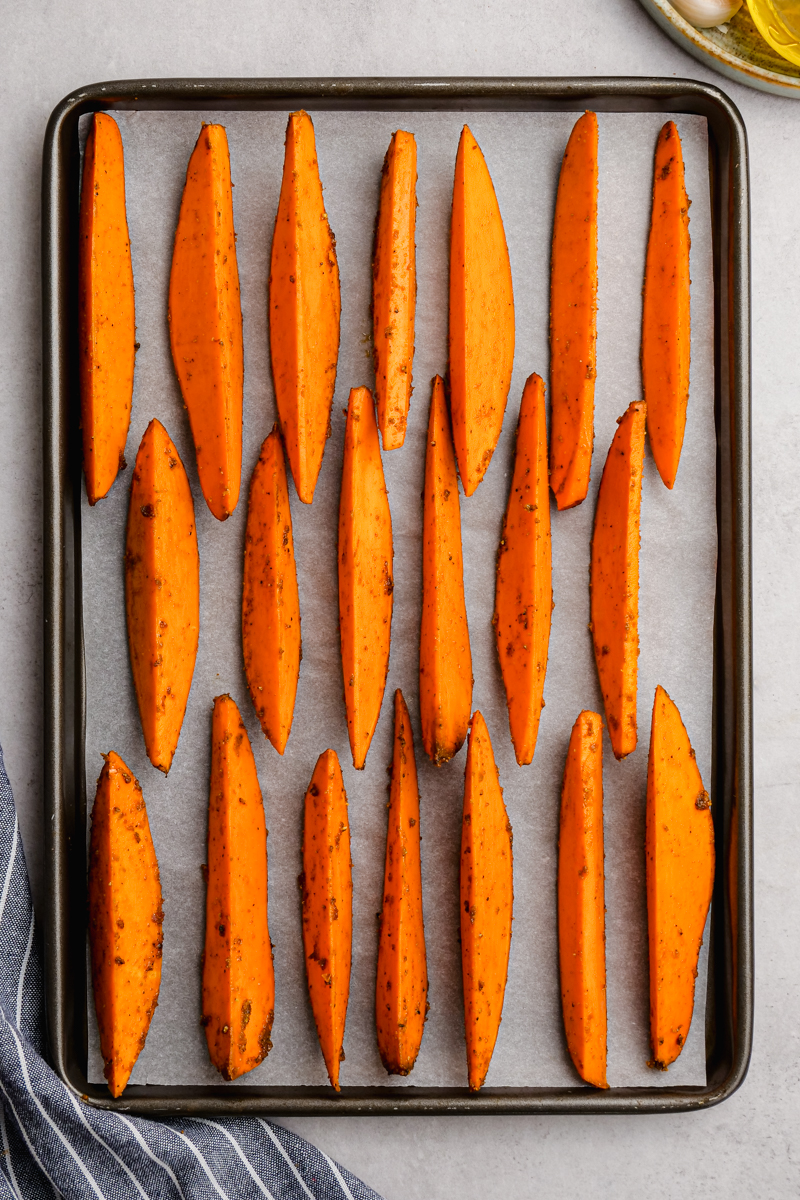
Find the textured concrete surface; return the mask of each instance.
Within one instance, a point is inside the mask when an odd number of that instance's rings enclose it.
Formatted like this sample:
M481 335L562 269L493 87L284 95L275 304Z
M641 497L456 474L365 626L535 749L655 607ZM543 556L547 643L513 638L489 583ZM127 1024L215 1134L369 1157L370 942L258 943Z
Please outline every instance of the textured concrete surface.
M586 1188L596 1197L792 1197L800 1193L799 940L800 914L798 741L800 641L796 616L800 572L798 459L800 455L800 104L749 91L715 77L665 39L634 0L563 0L546 6L541 0L398 0L230 0L224 5L205 0L137 0L137 4L90 0L5 0L0 55L0 521L0 737L17 800L37 898L41 897L41 538L39 193L41 143L48 114L68 89L90 81L148 75L542 74L657 75L708 78L725 88L742 111L750 137L753 214L754 605L755 609L757 975L755 1048L749 1077L739 1093L716 1111L677 1117L310 1120L288 1122L393 1200L566 1197Z

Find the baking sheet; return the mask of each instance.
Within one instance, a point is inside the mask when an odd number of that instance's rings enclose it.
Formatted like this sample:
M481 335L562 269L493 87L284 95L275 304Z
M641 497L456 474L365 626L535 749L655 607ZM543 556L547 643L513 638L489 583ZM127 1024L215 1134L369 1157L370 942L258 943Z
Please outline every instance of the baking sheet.
M250 705L242 668L239 613L246 490L261 442L276 420L268 353L266 290L271 239L281 179L286 113L115 113L124 141L139 343L128 461L152 416L164 422L183 457L194 491L201 562L201 641L186 719L170 776L165 779L146 759L128 664L124 610L123 548L130 470L93 511L83 498L82 532L87 691L86 762L90 803L104 750L117 749L142 783L166 896L161 1000L131 1082L168 1085L222 1083L209 1061L199 1020L207 795L212 697L227 690L237 700L254 747L269 831L270 928L275 947L276 1005L272 1052L260 1067L232 1085L321 1085L327 1081L305 988L298 887L302 801L318 754L330 745L339 753L350 804L354 889L354 953L342 1085L466 1086L458 928L458 864L465 750L437 771L418 749L430 1011L417 1065L407 1081L387 1076L377 1054L373 1010L394 687L402 687L419 735L417 684L421 567L421 495L431 376L446 369L449 219L453 169L462 113L314 112L318 155L330 222L336 236L342 288L342 340L332 425L313 508L298 503L290 485L301 602L303 653L294 728L283 760L265 740ZM504 1014L486 1086L562 1086L580 1083L567 1054L560 1013L556 911L558 805L565 752L572 723L582 707L603 711L587 628L589 547L596 490L617 417L641 394L639 359L641 296L655 138L668 114L600 114L598 351L593 476L589 497L576 511L552 513L555 604L543 717L534 764L520 769L514 759L491 626L496 548L509 484L517 412L524 379L534 369L547 378L550 238L558 168L576 113L474 113L468 120L489 164L503 216L513 271L517 329L515 367L503 432L489 472L473 498L461 497L466 590L475 679L473 706L487 718L514 835L515 917ZM644 880L644 804L650 713L656 682L665 685L682 712L707 786L710 781L716 543L712 256L706 119L679 114L691 208L692 342L691 396L681 467L673 493L663 487L648 453L644 473L640 596L639 747L624 763L616 764L606 739L605 802L609 1079L611 1086L705 1084L706 949L701 955L694 1020L683 1053L667 1074L649 1070L646 914ZM390 670L382 714L363 773L352 770L345 722L338 643L336 536L344 415L349 387L371 383L370 257L381 166L391 133L400 126L414 132L418 142L417 325L414 392L405 447L383 456L394 528L394 610ZM231 154L245 343L243 496L234 515L222 525L210 515L198 486L191 439L169 355L166 303L172 243L187 162L203 121L220 120L227 128ZM88 1075L94 1083L104 1078L90 995Z

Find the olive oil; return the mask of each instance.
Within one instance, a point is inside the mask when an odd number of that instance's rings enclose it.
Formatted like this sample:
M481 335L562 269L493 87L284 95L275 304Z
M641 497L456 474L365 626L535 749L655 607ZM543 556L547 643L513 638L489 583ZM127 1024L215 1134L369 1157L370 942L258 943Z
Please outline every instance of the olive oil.
M762 36L775 51L795 65L800 66L800 0L748 0L748 6L753 20Z

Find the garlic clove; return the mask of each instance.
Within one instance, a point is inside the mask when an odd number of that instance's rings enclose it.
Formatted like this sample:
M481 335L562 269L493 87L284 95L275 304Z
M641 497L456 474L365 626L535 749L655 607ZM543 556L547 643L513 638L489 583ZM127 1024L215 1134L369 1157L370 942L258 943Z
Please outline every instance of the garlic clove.
M671 4L682 17L695 27L701 29L717 26L727 21L737 13L742 4L742 0L670 0Z

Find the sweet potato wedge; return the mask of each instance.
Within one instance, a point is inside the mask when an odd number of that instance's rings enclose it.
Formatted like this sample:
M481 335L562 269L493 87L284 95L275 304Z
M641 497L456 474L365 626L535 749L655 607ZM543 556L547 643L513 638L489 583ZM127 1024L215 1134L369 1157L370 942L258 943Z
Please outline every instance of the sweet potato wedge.
M310 1000L321 1048L331 1084L338 1092L340 1064L344 1059L343 1041L349 992L352 945L352 873L347 799L337 754L327 749L318 760L305 798L303 837L303 871L301 877L303 943Z
M453 437L459 470L466 496L471 496L483 478L493 454L501 430L512 374L515 338L515 321L511 268L501 214L488 168L478 144L466 124L459 143L454 178L450 251L449 374Z
M664 1069L680 1055L691 1025L698 960L713 890L715 863L714 831L709 794L705 791L692 747L678 709L662 687L656 687L648 764L646 823L646 870L648 913L652 1065Z
M594 435L594 397L596 369L598 139L597 119L593 112L585 112L575 124L566 147L559 180L554 221L551 263L551 425L550 482L559 510L575 506L585 499L589 484Z
M419 1050L426 1020L428 983L422 900L419 797L412 728L402 691L395 691L395 722L382 908L377 961L376 1024L379 1053L388 1073L405 1076L413 1069Z
M438 765L450 760L462 746L468 730L473 684L471 653L464 592L460 508L456 467L443 381L438 375L433 380L427 441L423 509L423 590L420 641L420 711L423 745L429 757Z
M606 461L597 499L591 555L591 626L595 656L612 748L618 760L635 750L637 739L638 612L640 528L640 515L646 408L643 401L632 402L619 421Z
M553 603L551 541L544 383L535 373L526 382L521 404L511 489L503 523L497 562L495 609L493 620L498 655L506 692L511 736L519 766L533 761L543 700Z
M189 161L173 249L168 312L172 358L189 418L195 447L199 480L209 509L218 520L227 520L238 502L241 480L243 381L243 349L242 318L234 225L229 148L223 125L204 125Z
M580 1077L599 1088L607 1088L607 1009L606 996L602 739L602 719L598 713L584 711L579 715L572 730L565 767L561 801L558 872L558 918L560 975L563 1016L568 1049Z
M345 436L338 539L338 579L341 652L347 724L354 767L362 770L379 717L388 671L393 600L393 551L391 518L372 396L368 388L353 388L350 393Z
M379 427L384 451L401 447L404 441L412 386L416 289L416 264L415 239L417 160L416 142L412 134L399 130L393 134L384 160L373 264L373 335L375 366L375 387Z
M120 756L110 751L99 778L91 820L88 883L89 921L93 989L105 1075L111 1095L117 1098L123 1091L144 1044L157 1003L161 978L163 933L163 910L159 870L141 787Z
M470 1091L477 1091L484 1083L499 1032L508 968L513 908L513 875L512 832L505 806L488 730L480 711L472 717L466 767L461 850L460 889L460 919L467 1058Z
M277 425L264 441L251 480L245 537L242 608L242 637L245 671L251 698L265 735L280 754L284 753L292 725L301 656L300 610L291 516L283 448Z
M647 427L653 457L663 482L671 490L676 479L684 435L689 391L690 350L690 266L689 201L686 193L680 137L675 123L669 120L660 132L656 146L651 224L648 243L644 286L641 358L644 397L647 404Z
M210 1059L226 1080L232 1080L256 1067L269 1054L275 1003L273 956L268 925L268 883L267 836L262 797L250 742L237 706L228 694L214 699L209 804L205 946L203 959L202 1016Z
M269 316L272 369L280 424L298 496L305 503L311 504L330 427L330 416L337 369L341 302L335 243L326 214L318 168L313 125L307 113L301 111L290 114L286 136L284 169L272 247L269 286Z
M123 145L117 124L110 115L100 112L93 114L85 147L79 227L78 321L79 327L79 368L84 469L88 502L91 506L107 494L125 463L124 452L130 423L136 344L134 285L126 210Z
M125 557L125 587L128 640L133 679L147 753L152 764L167 774L176 750L191 685L199 638L199 559L193 502L189 482L177 451L163 425L155 419L150 422L139 446L130 494Z

